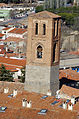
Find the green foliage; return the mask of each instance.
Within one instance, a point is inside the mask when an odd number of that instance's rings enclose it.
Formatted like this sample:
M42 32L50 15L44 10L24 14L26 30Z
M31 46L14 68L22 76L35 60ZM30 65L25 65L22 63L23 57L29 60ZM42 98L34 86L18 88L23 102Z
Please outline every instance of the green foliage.
M25 68L24 66L21 70L22 74L20 78L20 82L23 83L25 82Z
M62 20L66 22L66 25L74 25L74 21L75 23L74 18L77 17L77 14L69 13L59 13L59 14L62 18Z
M42 4L41 6L37 6L36 9L36 13L39 12L43 11L44 10L44 6Z
M66 7L62 7L60 8L55 10L56 13L79 13L79 7L73 6L75 7L68 7L64 8Z
M8 70L6 70L5 66L2 64L0 68L0 81L7 81L12 82L13 80L13 73L12 73Z

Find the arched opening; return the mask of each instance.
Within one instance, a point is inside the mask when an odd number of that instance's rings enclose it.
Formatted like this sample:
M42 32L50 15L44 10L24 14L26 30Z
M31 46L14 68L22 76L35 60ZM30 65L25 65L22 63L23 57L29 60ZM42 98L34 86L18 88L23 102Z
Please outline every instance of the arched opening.
M35 28L35 35L38 35L38 23L36 23Z
M43 35L47 34L46 33L46 24L43 24Z
M37 58L42 58L42 50L43 50L41 46L39 45L37 48Z

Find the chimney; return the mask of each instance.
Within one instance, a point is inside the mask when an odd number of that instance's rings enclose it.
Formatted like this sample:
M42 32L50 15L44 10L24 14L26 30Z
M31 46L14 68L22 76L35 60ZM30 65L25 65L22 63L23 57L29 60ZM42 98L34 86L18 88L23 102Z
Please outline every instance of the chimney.
M72 96L71 99L71 103L74 105L76 101L74 96Z
M60 90L57 90L56 93L57 96L60 92Z
M22 101L22 107L26 107L27 101L28 100L24 99Z
M13 96L14 98L17 94L17 89L13 90Z
M28 103L27 101L27 108L31 108L32 104L32 103L31 99Z
M68 110L72 110L71 111L73 110L73 105L72 104L68 104Z
M51 90L48 90L47 95L50 96L52 95Z
M9 89L8 87L6 88L4 88L4 93L8 93Z
M63 109L67 109L67 103L65 102L63 102Z

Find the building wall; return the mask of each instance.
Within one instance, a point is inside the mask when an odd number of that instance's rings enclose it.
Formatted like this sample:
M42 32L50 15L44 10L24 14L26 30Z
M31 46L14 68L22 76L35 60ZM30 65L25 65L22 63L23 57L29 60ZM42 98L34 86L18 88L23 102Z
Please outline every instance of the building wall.
M50 90L52 91L52 95L55 95L56 92L59 88L59 71L59 59L60 45L60 41L61 23L59 18L54 19L50 17L47 17L48 11L45 18L45 14L42 13L39 14L39 17L29 17L28 29L28 33L27 50L27 57L26 74L25 89L29 91L31 91L41 93L47 94L48 90ZM41 45L43 50L42 51L42 57L41 59L37 58L37 48L40 44ZM38 34L35 34L35 28L36 28L35 24L38 23ZM43 24L47 25L46 26L46 32L44 36L43 32ZM54 51L55 50L55 58L58 60L53 61ZM56 37L54 34L54 31L57 31L58 29L58 33ZM54 46L55 42L56 44L55 49L54 47ZM58 28L57 25L57 20L58 22ZM40 15L42 14L42 16ZM44 14L44 18L43 16ZM55 27L54 25L55 23Z
M35 92L40 93L47 94L48 90L51 90L52 91L52 95L55 95L55 93L59 88L59 66L58 65L53 67L52 65L52 67L48 66L32 66L26 65L26 76L25 89L29 91L30 92Z

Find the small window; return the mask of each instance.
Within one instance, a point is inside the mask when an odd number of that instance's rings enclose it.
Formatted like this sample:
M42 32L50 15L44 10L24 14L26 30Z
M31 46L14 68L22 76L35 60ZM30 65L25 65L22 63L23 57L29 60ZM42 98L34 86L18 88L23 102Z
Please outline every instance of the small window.
M38 23L36 23L35 30L35 35L38 35Z
M55 62L56 58L55 60L56 54L56 42L53 47L53 62Z
M43 35L47 34L46 33L46 26L47 25L43 24Z
M39 45L37 48L37 58L42 58L42 47Z

